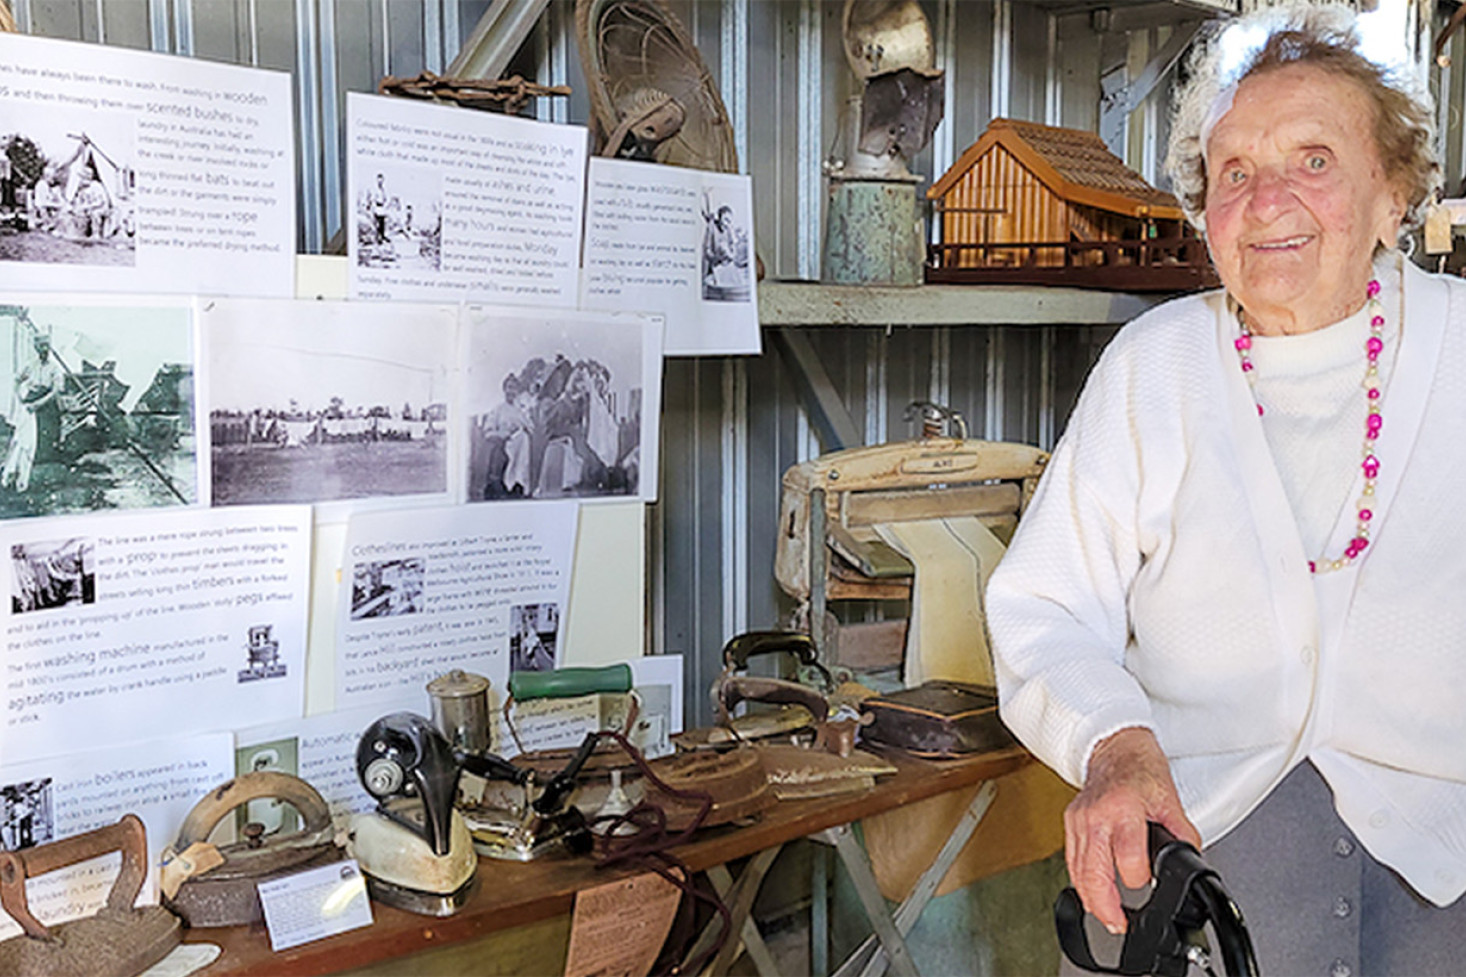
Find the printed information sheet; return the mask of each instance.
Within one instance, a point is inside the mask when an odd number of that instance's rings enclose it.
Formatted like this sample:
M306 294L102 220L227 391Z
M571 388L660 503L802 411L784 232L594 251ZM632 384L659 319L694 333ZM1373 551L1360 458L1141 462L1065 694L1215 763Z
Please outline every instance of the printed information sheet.
M425 685L455 667L490 679L490 708L501 706L510 668L542 670L554 667L570 580L579 508L572 502L511 502L491 506L451 507L412 511L392 510L354 515L348 525L343 571L342 606L338 620L336 705L343 709L379 702L428 714Z
M309 506L272 507L182 511L164 515L118 515L2 524L0 534L11 555L11 605L5 617L3 668L5 719L0 728L0 754L8 763L93 749L99 743L125 743L228 729L302 715L311 515Z
M574 307L576 303L587 133L584 127L542 123L510 116L408 100L347 93L348 196L347 233L351 298L429 301L490 301L518 305Z
M0 846L10 850L28 848L114 824L126 813L137 814L145 825L148 847L149 878L144 883L140 903L156 903L156 869L161 851L172 842L188 813L202 796L232 777L232 738L228 732L201 736L172 736L145 744L80 753L39 761L13 764L7 751L5 765L0 767ZM120 865L120 854L113 853L43 875L27 884L28 905L35 917L47 925L94 914L104 904ZM21 934L21 928L7 915L0 912L0 940ZM105 733L98 733L93 742L105 742Z
M756 289L751 183L750 177L596 157L589 160L584 261L580 298L582 308L632 310L664 314L666 321L664 352L668 355L758 354L761 350Z
M0 219L0 288L283 296L293 295L296 227L291 83L290 74L106 46L0 32L0 114L14 142L0 161Z

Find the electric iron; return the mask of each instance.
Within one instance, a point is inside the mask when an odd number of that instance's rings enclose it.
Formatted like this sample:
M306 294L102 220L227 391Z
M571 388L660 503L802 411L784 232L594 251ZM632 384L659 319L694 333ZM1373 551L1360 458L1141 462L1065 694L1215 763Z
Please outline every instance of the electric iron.
M482 855L506 860L530 861L558 851L587 855L593 847L594 840L582 811L566 802L577 787L577 776L594 749L599 737L597 733L588 733L574 757L535 794L533 772L492 755L459 754L458 759L466 770L488 779L507 780L522 787L524 802L511 807L492 807L483 805L469 809L466 814L475 850Z
M477 859L467 825L454 806L460 767L446 738L425 718L410 712L396 712L378 719L362 734L357 751L357 771L364 788L379 801L376 810L352 818L349 851L363 869L371 898L408 911L438 917L455 914L465 904L475 885Z
M1082 969L1098 973L1158 977L1183 977L1192 963L1206 973L1215 974L1205 930L1209 923L1216 937L1224 973L1233 977L1255 977L1259 973L1252 943L1241 912L1224 887L1219 876L1192 845L1177 839L1158 824L1149 824L1149 845L1154 883L1149 900L1137 909L1125 908L1128 926L1117 967L1106 967L1096 962L1084 931L1084 909L1076 891L1071 887L1061 891L1054 909L1060 947L1071 962Z

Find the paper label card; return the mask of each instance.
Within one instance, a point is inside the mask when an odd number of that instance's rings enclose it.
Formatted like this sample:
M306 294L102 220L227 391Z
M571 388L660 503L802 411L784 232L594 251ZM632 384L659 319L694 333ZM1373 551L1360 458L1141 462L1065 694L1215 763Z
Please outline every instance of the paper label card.
M8 755L0 769L0 847L17 851L115 824L124 814L134 813L143 821L147 837L149 874L140 902L156 903L155 880L160 853L175 840L177 831L197 801L233 776L230 759L232 737L227 732L156 740L144 744L75 753L36 761L12 763ZM94 914L104 903L120 868L120 856L115 852L35 877L26 883L28 904L35 917L48 925ZM21 927L6 914L0 911L0 940L21 934Z
M455 667L488 678L491 702L502 702L511 667L553 666L562 632L579 511L571 502L519 502L488 506L385 511L353 515L348 525L338 636L336 706L344 709L375 703L426 713L429 701L425 685Z
M348 859L265 882L258 883L257 887L272 948L275 952L372 924L373 920L364 877L355 859Z
M15 142L0 163L0 182L5 183L5 227L0 236L0 289L26 288L53 291L109 291L288 296L294 292L295 234L294 134L290 74L96 44L87 44L0 32L0 114Z
M665 351L667 355L757 354L762 350L757 305L751 181L749 177L646 163L596 157L589 160L586 211L586 234L580 301L583 308L633 310L660 313L666 317Z
M182 511L159 515L122 514L0 524L0 543L10 555L10 603L3 613L4 720L0 725L0 755L6 763L93 749L98 743L117 744L233 728L302 714L311 512L306 505Z
M491 301L519 305L574 307L578 282L584 171L588 137L585 127L543 123L511 116L409 100L347 93L348 211L346 218L351 297L405 301Z
M682 890L657 874L646 874L582 890L576 895L565 972L566 977L633 977L650 973L670 930L680 902Z

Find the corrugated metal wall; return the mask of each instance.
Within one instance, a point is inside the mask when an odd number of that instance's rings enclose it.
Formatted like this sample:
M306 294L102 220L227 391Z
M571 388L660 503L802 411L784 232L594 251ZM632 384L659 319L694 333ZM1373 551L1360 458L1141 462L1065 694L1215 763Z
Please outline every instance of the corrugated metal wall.
M782 361L771 351L760 357L668 361L665 379L662 494L650 520L650 634L653 651L687 652L690 718L706 718L705 694L725 638L746 628L774 626L791 609L772 581L778 482L786 467L820 452ZM347 91L371 91L380 77L444 69L489 5L488 0L11 0L22 31L289 70L296 78L301 252L322 252L341 227L343 101ZM673 0L724 93L745 170L754 180L757 245L770 277L817 279L825 186L819 165L832 146L852 82L840 46L841 0ZM868 443L906 437L902 411L911 399L936 399L964 412L975 435L1052 445L1087 368L1113 330L1078 326L929 328L877 322L871 326L811 331L811 339ZM1133 72L1163 42L1178 7L1114 2L1106 30L1087 5L1044 0L927 0L922 5L935 31L939 65L947 70L946 119L911 168L928 180L943 173L994 116L1004 115L1081 128L1098 128L1100 76L1127 64ZM552 0L533 37L514 61L513 70L544 83L569 83L578 94L536 107L539 118L584 123L588 110L574 42L572 0ZM1125 143L1132 167L1153 172L1165 113L1142 109L1132 115ZM1453 191L1458 192L1465 135L1457 112L1442 109ZM1465 72L1458 68L1440 74L1452 105L1459 106Z

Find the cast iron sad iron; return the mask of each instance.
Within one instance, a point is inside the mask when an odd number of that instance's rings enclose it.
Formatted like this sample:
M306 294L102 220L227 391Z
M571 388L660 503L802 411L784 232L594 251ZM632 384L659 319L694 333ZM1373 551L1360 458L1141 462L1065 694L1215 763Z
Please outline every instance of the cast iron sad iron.
M1076 891L1071 887L1061 891L1054 909L1060 947L1071 962L1082 969L1107 974L1183 977L1192 962L1208 974L1214 973L1204 929L1209 923L1215 933L1224 972L1232 977L1255 977L1259 973L1252 943L1241 912L1223 886L1219 875L1192 845L1179 840L1154 822L1148 826L1154 886L1149 900L1137 909L1125 908L1128 926L1117 967L1107 967L1096 963L1084 931L1084 909Z
M20 977L133 977L162 959L181 941L181 920L161 906L133 906L149 871L145 827L136 815L126 814L116 824L20 851L0 851L0 905L22 928L24 933L0 943L0 973ZM95 915L47 927L34 917L27 906L26 880L115 851L121 851L121 868L104 905Z
M364 788L379 801L376 810L352 819L350 851L364 871L371 897L404 910L439 917L454 914L462 908L474 888L477 860L467 825L454 807L460 768L449 742L426 718L410 712L396 712L376 720L361 736L357 752L357 771Z
M252 771L223 783L200 800L187 815L172 846L164 852L162 878L164 905L183 917L190 927L245 925L264 919L257 887L258 883L343 859L344 854L335 842L331 811L322 796L306 781L279 771ZM225 817L250 801L267 798L285 801L298 811L304 826L293 833L268 833L262 823L252 821L243 827L243 840L215 847L207 842L212 832Z

